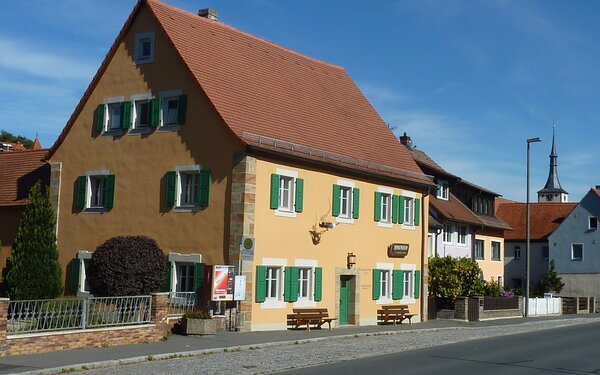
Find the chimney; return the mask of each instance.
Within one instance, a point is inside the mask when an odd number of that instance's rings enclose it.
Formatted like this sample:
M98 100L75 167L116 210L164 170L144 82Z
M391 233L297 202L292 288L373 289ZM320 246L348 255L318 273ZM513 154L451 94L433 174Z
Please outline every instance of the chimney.
M401 143L407 147L407 148L411 149L413 148L411 139L407 134L405 131L404 134L399 138Z
M201 17L203 17L214 21L218 21L218 13L216 9L208 8L204 8L206 9L201 9L198 11L198 15Z
M600 189L600 185L596 185L595 188L596 189Z

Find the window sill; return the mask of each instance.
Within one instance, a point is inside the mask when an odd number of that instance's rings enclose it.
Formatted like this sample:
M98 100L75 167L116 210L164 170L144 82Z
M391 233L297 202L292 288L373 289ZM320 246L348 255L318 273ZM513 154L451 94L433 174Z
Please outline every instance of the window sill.
M485 258L477 257L473 258L477 261L485 261Z
M97 214L101 214L109 211L107 210L109 209L102 207L90 207L83 209L82 213Z
M296 308L305 308L316 307L317 305L315 301L309 300L299 300L293 304L293 307Z
M285 217L295 218L297 215L297 213L293 211L286 211L277 209L276 211L275 209L275 214L276 216Z
M128 135L142 135L149 134L152 132L152 128L148 127L145 127L141 128L137 128L131 129L128 133Z
M154 58L152 57L148 57L150 58L138 59L134 61L135 65L140 65L152 63L154 62Z
M379 222L376 224L380 227L389 228L393 228L393 223L389 222Z
M275 300L266 300L265 302L261 303L261 309L278 309L285 308L287 304L283 301Z
M407 297L403 298L400 301L401 304L414 304L418 301L414 298L405 298Z
M390 304L391 304L395 301L391 298L387 297L380 297L376 302L377 305Z
M354 220L353 218L339 217L340 216L336 217L336 223L354 224Z
M401 224L401 228L404 229L411 230L415 230L416 228L417 227L413 224L414 225L405 224Z
M112 129L110 130L102 131L101 136L110 137L115 137L122 136L123 134L123 130L121 129Z
M201 207L199 206L178 206L171 209L171 212L178 213L195 213L201 211Z
M176 132L180 130L181 125L165 125L157 127L157 132Z
M492 259L493 262L500 262L503 260L499 259Z

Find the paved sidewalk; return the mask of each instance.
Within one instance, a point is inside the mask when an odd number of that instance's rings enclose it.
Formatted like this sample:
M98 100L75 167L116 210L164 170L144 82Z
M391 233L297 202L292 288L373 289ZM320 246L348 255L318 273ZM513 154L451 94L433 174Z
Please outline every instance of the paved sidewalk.
M364 327L346 326L330 330L290 331L251 332L245 333L223 332L211 337L198 337L171 335L166 341L155 343L62 351L33 355L5 357L0 360L0 374L17 373L57 373L79 369L112 366L127 363L145 362L149 359L165 359L183 355L187 356L222 352L226 349L233 352L242 349L270 347L312 341L334 340L350 336L361 336L411 330L415 331L448 330L467 328L509 326L513 329L521 325L525 328L532 325L543 327L545 321L550 325L560 325L580 324L589 321L600 321L600 315L587 315L505 319L480 322L468 322L437 320L412 325L388 326L368 326Z

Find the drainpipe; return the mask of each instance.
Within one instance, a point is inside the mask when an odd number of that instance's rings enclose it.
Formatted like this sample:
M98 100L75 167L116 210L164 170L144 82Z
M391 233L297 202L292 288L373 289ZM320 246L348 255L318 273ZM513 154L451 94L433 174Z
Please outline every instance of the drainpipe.
M425 260L428 254L425 250L426 239L428 235L428 229L425 225L425 216L429 211L428 209L426 214L425 209L421 209L422 236L421 247L421 273L420 277L421 277L420 283L421 287L421 317L420 315L421 322L425 321L426 315L427 304L428 294L428 287L427 290L427 295L425 294L424 285L425 275L425 271L429 272L425 268ZM427 193L422 196L422 200L424 201L424 198L430 195L430 187L427 188Z

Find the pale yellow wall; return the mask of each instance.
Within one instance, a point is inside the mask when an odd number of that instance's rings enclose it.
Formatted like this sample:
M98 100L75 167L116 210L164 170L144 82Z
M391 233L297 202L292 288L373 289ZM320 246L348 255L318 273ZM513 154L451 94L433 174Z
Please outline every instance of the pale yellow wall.
M410 190L384 183L380 184L346 176L338 175L295 165L286 165L258 159L256 167L256 206L255 227L256 248L254 265L261 265L265 258L285 258L288 266L293 266L296 259L318 260L318 267L323 267L323 300L317 303L317 307L326 307L332 317L337 305L335 267L346 268L348 252L353 252L357 258L357 264L353 267L360 276L360 283L357 287L357 291L360 295L360 308L358 312L361 319L368 318L375 319L378 306L372 298L372 269L376 268L376 262L393 263L395 269L400 269L402 263L415 264L417 270L422 270L421 255L423 228L427 228L427 222L422 219L420 225L413 230L402 229L398 223L391 228L380 228L374 220L374 192L381 186L392 187L394 194L400 195ZM336 222L336 218L331 216L332 185L337 183L338 178L354 182L360 190L360 217L351 224L340 224L323 234L318 245L313 244L309 231L325 216L324 221ZM304 210L293 218L276 216L275 211L270 209L270 177L278 167L298 172L298 177L304 178ZM283 309L263 309L259 303L252 303L252 325L285 323L285 314L291 312L293 304L288 302ZM408 255L404 258L388 258L387 247L392 243L407 243L411 246ZM421 212L428 213L428 200L423 201L421 193L415 196L421 199ZM420 314L420 299L409 306L412 313Z
M489 281L493 279L494 281L498 282L498 276L501 276L504 284L504 240L501 234L495 233L493 231L489 231L480 234L476 234L476 239L484 241L484 247L485 251L483 260L476 260L483 273L485 280ZM492 241L500 242L500 260L496 261L492 260Z
M142 234L156 239L163 252L200 253L203 261L210 264L226 262L230 210L228 200L233 152L241 147L224 125L211 104L192 78L147 9L144 6L117 52L63 143L49 162L62 162L60 198L60 214L58 222L58 243L63 267L70 261L78 250L94 251L97 246L113 236ZM166 132L154 131L147 135L124 135L120 137L99 136L95 131L94 110L106 97L124 96L127 101L131 95L151 92L158 97L159 91L181 89L188 95L187 120L179 132ZM172 213L165 205L164 175L176 166L198 164L212 170L211 198L209 207L197 213ZM89 170L107 170L116 175L115 200L114 209L102 214L82 212L74 208L74 190L76 178ZM135 32L155 31L156 45L155 59L153 63L136 66L133 62L133 49Z

